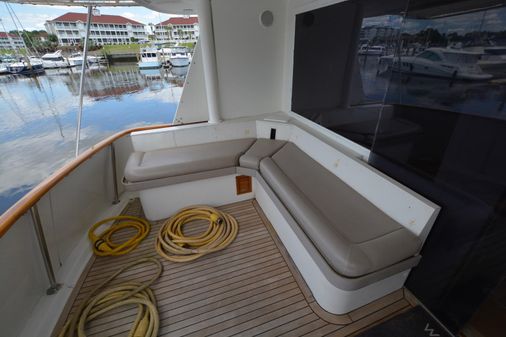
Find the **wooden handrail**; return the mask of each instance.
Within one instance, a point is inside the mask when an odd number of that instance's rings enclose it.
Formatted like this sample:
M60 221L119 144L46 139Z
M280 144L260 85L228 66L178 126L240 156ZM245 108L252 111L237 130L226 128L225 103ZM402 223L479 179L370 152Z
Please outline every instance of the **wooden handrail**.
M73 160L62 167L40 183L20 199L0 216L0 238L9 230L14 223L34 205L61 180L98 152L111 144L118 139L133 132L163 128L181 125L175 125L165 124L163 125L156 125L133 128L119 132L101 141L85 151ZM189 123L184 125L195 124L197 123Z

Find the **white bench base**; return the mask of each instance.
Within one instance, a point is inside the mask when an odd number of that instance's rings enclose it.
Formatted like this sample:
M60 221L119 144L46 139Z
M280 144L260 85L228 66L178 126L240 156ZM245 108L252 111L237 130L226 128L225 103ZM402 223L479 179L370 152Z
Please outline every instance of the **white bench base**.
M192 205L202 204L209 205L214 207L227 204L246 200L254 198L254 192L238 195L236 193L235 178L237 174L193 181L154 188L139 191L139 196L146 218L151 221L155 221L167 218L175 213L180 209Z

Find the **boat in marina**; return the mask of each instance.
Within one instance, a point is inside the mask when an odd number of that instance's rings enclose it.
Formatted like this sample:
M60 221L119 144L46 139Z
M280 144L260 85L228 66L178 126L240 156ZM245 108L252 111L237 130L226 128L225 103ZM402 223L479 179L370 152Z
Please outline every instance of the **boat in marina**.
M44 68L46 69L67 68L72 66L67 58L63 57L62 52L61 50L57 50L56 52L52 53L48 53L42 56L41 59Z
M481 55L479 52L462 51L454 49L442 48L429 48L413 56L401 56L399 57L392 55L380 57L378 66L384 70L392 70L407 74L412 74L439 77L453 79L476 81L482 81L491 79L494 75L484 72L480 66L479 62Z
M28 60L22 58L20 61L12 63L7 66L7 70L8 70L10 74L17 75L35 75L43 73L45 70L43 64L41 60L37 58L28 58Z
M173 47L169 48L162 48L161 50L162 58L166 60L166 64L173 67L186 67L190 65L191 61L191 54L186 47Z
M379 47L388 32L394 46L430 42L426 28L438 20L454 20L455 32L467 32L463 39L475 36L469 13L497 26L502 2L436 1L427 2L356 0L341 1L287 0L117 0L115 6L141 6L161 12L198 19L200 35L192 56L174 74L187 74L173 123L158 125L137 124L91 145L80 120L94 105L83 99L83 87L97 97L104 94L102 79L117 83L116 92L143 91L123 74L111 72L87 87L86 76L66 76L80 102L76 125L75 158L67 162L0 215L0 281L0 325L4 336L142 336L435 336L498 337L504 332L506 261L504 153L506 128L502 107L473 95L470 89L493 77L478 66L480 53L431 47L413 56L382 56L384 49L372 54L356 46L367 38ZM160 80L162 60L155 47L142 48L138 68L131 71L154 90L142 94L162 96L161 89L172 84ZM380 77L386 92L373 102L364 98L365 81L377 85L376 61L408 74L425 75L396 81L399 76ZM87 6L90 21L95 6L111 6L111 1L28 0L27 4ZM394 28L369 25L367 31L359 29L366 21L407 25L409 34L393 34ZM422 103L433 95L439 97L443 107ZM443 79L463 79L449 91ZM107 100L106 108L114 110L118 100ZM127 112L121 114L126 126L132 124ZM162 110L155 102L148 109ZM464 109L481 110L480 116ZM63 103L74 107L75 99Z
M88 55L87 58L87 62L88 66L97 66L106 64L107 62L106 58L100 55ZM78 53L72 53L68 59L70 66L81 66L83 62L83 56L81 52L76 52Z
M482 48L482 53L478 64L483 71L491 74L495 77L506 77L506 46L491 46Z
M157 69L162 67L162 64L158 50L154 47L144 47L146 48L141 48L140 55L140 59L138 63L139 70L140 69Z
M107 59L102 55L88 55L87 58L87 62L90 64L105 64L107 63Z
M8 74L11 72L9 72L6 64L4 64L0 63L0 75Z
M362 45L359 50L358 53L360 55L383 56L386 52L386 48L383 46L378 46Z
M81 52L76 52L78 53L72 53L69 57L68 59L70 66L81 66L83 62L83 56Z
M13 63L17 62L16 58L12 56L8 55L2 55L4 56L0 56L0 75L10 74L9 73L8 66L12 63Z

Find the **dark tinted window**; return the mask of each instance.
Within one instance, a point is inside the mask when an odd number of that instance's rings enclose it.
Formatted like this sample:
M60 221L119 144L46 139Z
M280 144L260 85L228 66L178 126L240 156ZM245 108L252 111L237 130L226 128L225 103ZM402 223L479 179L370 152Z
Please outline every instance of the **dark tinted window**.
M406 2L370 0L345 2L297 15L296 24L292 102L293 111L351 140L371 149L370 164L441 206L442 210L421 253L421 262L411 273L406 286L442 321L455 333L464 331L466 336L474 336L469 331L485 337L503 336L506 313L506 19L506 9L503 2L490 0L462 1L413 0Z
M387 5L379 6L373 2L348 1L297 15L296 20L292 98L292 111L297 113L317 123L368 148L372 145L379 115L389 82L389 74L383 74L377 66L383 58L392 60L395 52L398 48L400 28L402 20L401 14L406 10L406 1L392 1Z

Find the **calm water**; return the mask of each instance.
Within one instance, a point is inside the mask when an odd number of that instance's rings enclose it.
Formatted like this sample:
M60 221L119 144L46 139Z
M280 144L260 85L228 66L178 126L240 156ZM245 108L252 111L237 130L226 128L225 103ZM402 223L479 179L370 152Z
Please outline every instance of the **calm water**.
M74 157L75 145L76 122L79 100L78 96L80 72L73 69L48 71L43 75L34 78L7 76L0 76L0 214L8 208L34 186ZM80 146L81 152L110 135L127 128L144 125L172 122L180 99L187 69L181 68L166 73L156 70L141 74L136 65L132 64L87 71Z

